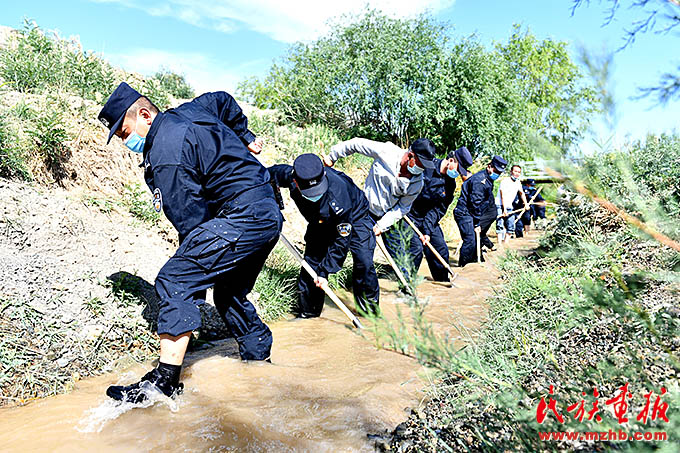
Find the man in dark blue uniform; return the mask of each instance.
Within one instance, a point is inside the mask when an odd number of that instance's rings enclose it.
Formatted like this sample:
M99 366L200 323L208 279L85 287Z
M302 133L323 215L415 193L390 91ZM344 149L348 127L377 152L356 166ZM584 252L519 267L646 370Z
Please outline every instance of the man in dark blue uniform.
M538 219L545 219L546 205L545 200L540 192L536 195L538 189L536 188L535 179L527 179L528 190L525 192L529 201L533 198L533 204L530 206L531 218L534 222Z
M327 284L328 275L340 270L348 252L353 252L353 290L356 304L363 312L378 314L379 284L373 261L376 239L372 229L375 224L369 213L368 201L362 190L358 188L348 176L331 168L325 168L320 158L313 154L302 154L296 158L293 165L274 165L268 169L278 186L290 189L290 193L300 212L309 223L305 236L306 247L304 257L319 277L314 282L307 272L301 269L298 281L298 297L297 316L305 318L320 316L324 300L323 286Z
M472 157L467 148L462 147L449 153L446 159L434 159L434 169L426 169L424 173L424 187L414 202L408 215L423 235L419 238L413 235L410 243L409 252L415 273L419 268L424 254L434 281L449 281L449 272L434 255L427 245L429 241L447 263L449 259L449 250L439 223L446 213L453 199L456 186L456 177L460 175L464 182L469 177L468 169L472 164Z
M459 199L454 212L454 217L459 228L463 243L460 250L459 266L464 266L469 263L477 262L476 239L476 232L486 235L484 229L488 229L492 222L485 220L492 208L495 212L495 198L493 192L494 181L504 172L508 162L500 156L494 156L486 168L476 173L463 183ZM495 218L495 214L491 217Z
M147 399L146 389L154 387L169 397L181 390L179 375L191 332L202 324L198 306L205 302L205 289L213 287L216 308L237 340L241 357L245 360L265 360L269 358L272 341L271 331L259 318L253 305L246 299L266 258L278 239L283 223L267 170L248 152L247 145L252 145L255 137L247 128L247 119L231 96L223 92L209 93L162 113L147 99L123 82L111 96L99 115L100 121L110 129L109 141L115 133L133 151L143 153L146 182L153 193L155 210L164 212L179 233L180 247L159 272L154 286L159 297L158 333L160 337L160 358L158 367L149 372L136 385L108 387L107 394L114 399L137 403Z
M545 200L539 192L537 195L537 190L535 186L535 179L527 179L522 186L523 191L527 200L532 202L531 205L526 208L521 217L516 221L515 232L517 237L523 237L523 234L529 231L533 219L534 223L538 217L545 219ZM520 200L518 195L513 204L513 209L524 209L525 207L524 203Z

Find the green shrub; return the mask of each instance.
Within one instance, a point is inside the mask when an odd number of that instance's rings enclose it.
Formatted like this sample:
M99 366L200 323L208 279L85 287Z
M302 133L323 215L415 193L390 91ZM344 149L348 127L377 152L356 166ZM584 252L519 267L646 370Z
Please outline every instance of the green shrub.
M177 74L165 69L164 69L154 74L153 78L159 80L161 87L176 99L190 99L195 97L195 92L194 90L185 79L184 75Z
M7 121L4 117L0 116L0 177L9 178L19 178L25 180L31 180L31 175L27 167L25 155L18 143L18 138L8 126Z
M164 110L170 106L170 97L168 92L164 90L160 80L155 78L146 78L141 86L141 87L133 85L140 93L150 99L159 109Z
M193 91L183 76L167 71L162 71L140 83L134 82L133 78L122 73L118 74L110 64L92 52L83 50L81 44L76 40L69 41L61 38L57 33L46 33L34 22L27 20L17 36L12 38L8 46L0 51L0 77L11 87L20 92L66 91L86 99L101 103L112 93L121 77L131 79L130 84L150 99L160 108L164 109L170 106L170 96L184 98L193 97Z
M91 52L84 52L78 41L65 41L55 33L47 34L34 22L26 21L18 36L12 39L7 47L0 51L0 76L15 90L23 92L43 92L47 90L65 90L84 98L100 102L112 92L115 86L114 70L109 64Z
M65 147L64 142L68 140L69 136L64 125L62 112L56 109L48 108L38 116L32 124L32 128L28 130L28 134L33 138L37 149L48 166L58 164L65 156Z
M129 185L125 185L125 194L124 192L122 203L136 219L151 225L158 225L161 219L160 215L154 208L151 202L151 197L148 191L143 188L138 183L133 186Z

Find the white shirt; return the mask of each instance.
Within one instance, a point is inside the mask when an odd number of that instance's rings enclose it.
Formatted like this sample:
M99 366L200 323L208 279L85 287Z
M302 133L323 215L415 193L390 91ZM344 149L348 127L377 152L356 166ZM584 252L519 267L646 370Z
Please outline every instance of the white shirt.
M376 216L381 217L377 224L381 231L384 231L409 212L412 204L422 189L423 185L423 175L413 175L410 179L399 176L401 161L405 151L394 144L389 142L378 142L360 138L355 138L348 141L342 142L332 147L329 157L333 162L357 152L374 159L365 183L364 191L369 203L369 210Z
M496 197L496 205L499 206L501 205L501 193L503 198L503 204L505 209L512 209L513 202L518 193L522 188L519 178L514 182L510 177L504 177L500 182L498 195Z

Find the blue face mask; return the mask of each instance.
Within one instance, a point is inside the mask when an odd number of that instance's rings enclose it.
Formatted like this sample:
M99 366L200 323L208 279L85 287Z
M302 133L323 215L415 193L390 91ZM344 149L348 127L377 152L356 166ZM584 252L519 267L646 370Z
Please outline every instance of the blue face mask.
M517 177L511 176L511 180L513 181L517 181Z
M412 174L414 175L418 175L423 173L424 171L424 169L414 164L413 166L407 166L408 171Z
M317 195L319 196L312 197L308 197L303 194L301 194L303 198L304 198L312 202L316 202L322 198L323 194Z
M455 170L447 169L447 174L450 178L454 179L459 176L459 173Z
M131 133L124 143L128 148L134 152L138 153L142 153L144 148L145 142L145 136L144 138L138 135L135 130L135 132Z
M494 172L492 172L489 177L493 180L494 180L494 181L498 179L500 175L498 173Z

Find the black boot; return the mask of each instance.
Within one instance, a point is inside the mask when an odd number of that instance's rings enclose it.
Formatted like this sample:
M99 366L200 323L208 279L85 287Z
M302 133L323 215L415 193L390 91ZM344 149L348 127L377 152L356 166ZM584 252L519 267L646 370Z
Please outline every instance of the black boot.
M149 392L158 391L169 397L173 398L182 392L183 384L179 382L179 377L181 366L169 365L160 362L158 367L152 370L143 376L140 382L126 386L109 386L106 392L107 396L119 401L128 402L135 404L141 403L147 400Z

